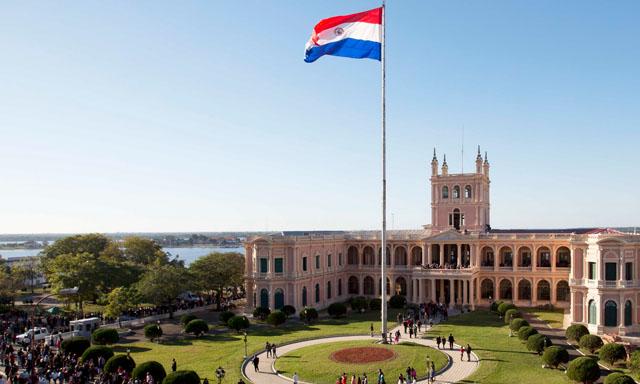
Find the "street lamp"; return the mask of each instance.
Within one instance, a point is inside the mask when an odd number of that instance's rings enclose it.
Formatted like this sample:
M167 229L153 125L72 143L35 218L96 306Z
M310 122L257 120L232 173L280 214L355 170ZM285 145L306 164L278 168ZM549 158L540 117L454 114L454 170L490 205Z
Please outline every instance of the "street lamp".
M218 383L221 384L222 382L222 380L225 376L225 372L224 370L220 365L216 370L215 372L216 376L218 379Z
M248 354L247 351L247 332L245 331L243 331L244 350L244 358L246 359Z

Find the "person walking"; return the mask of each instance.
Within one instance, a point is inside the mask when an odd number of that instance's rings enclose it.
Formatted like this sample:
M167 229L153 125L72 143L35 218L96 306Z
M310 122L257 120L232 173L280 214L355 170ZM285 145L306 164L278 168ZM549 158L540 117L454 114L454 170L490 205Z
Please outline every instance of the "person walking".
M407 380L409 377L410 379L411 373L411 367L408 366L406 370L405 371Z
M258 355L254 355L254 357L252 361L253 363L255 372L259 372L259 359Z
M174 357L172 360L172 362L171 366L172 372L176 372L177 368L177 363Z
M465 348L461 346L460 351L460 361L463 361L463 359L465 352Z
M357 384L357 380L355 374L353 374L350 382L352 384Z
M378 371L378 383L376 384L386 384L383 371L380 368Z
M371 337L374 337L374 328L373 323L371 323L370 328L370 333Z
M271 355L271 344L267 341L265 345L266 355L266 356L268 359Z
M467 344L466 349L467 358L468 360L466 361L470 361L471 352L471 348L469 344Z
M410 340L413 336L413 328L410 328L409 330L409 334Z
M293 382L294 384L298 384L298 380L299 380L297 372L294 372L293 378Z
M440 349L441 337L439 336L437 336L436 340L438 349Z
M452 334L450 333L449 337L448 338L450 348L448 349L452 350L453 348L453 344L455 340Z
M369 384L368 382L368 378L366 374L367 373L363 373L363 375L362 384Z
M430 378L432 383L436 382L435 381L436 373L435 369L435 365L433 361L431 363L431 374Z
M271 345L271 357L275 359L277 359L276 349L276 345L275 343Z

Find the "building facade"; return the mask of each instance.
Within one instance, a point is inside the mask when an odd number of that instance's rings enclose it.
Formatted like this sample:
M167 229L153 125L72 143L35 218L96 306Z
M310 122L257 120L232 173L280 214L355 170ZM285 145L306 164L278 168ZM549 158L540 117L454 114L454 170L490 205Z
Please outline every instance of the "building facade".
M500 230L490 228L490 166L486 155L482 158L478 149L474 173L449 174L445 156L441 167L434 153L431 165L431 224L417 230L388 231L386 256L387 274L387 293L405 295L408 301L416 303L436 302L473 309L477 306L486 306L496 300L508 301L524 307L550 305L567 309L572 323L583 323L594 333L628 335L640 332L640 236L599 228L544 230ZM246 240L246 288L249 307L260 306L274 308L291 305L298 309L307 306L323 308L334 302L342 302L353 296L378 297L381 293L380 265L381 261L380 231L314 231L310 232L285 232L251 238Z

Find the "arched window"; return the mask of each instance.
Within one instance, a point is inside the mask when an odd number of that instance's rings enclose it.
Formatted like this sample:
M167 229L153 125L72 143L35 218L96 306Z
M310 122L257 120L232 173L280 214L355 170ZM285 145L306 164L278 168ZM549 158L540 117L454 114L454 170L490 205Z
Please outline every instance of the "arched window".
M464 217L463 215L458 208L455 208L450 216L450 225L452 225L455 229L459 230L464 223Z
M404 296L408 295L407 294L407 287L406 280L402 277L397 277L395 285L393 295L398 294Z
M392 258L391 250L389 246L386 247L385 257L386 261L386 265L391 265L391 256ZM380 246L378 249L378 265L380 265L382 256L382 249Z
M512 267L513 265L513 252L511 248L507 246L505 246L500 249L499 253L500 257L500 267Z
M348 249L347 254L347 259L348 257L347 263L350 265L357 265L358 263L358 251L356 247L351 245Z
M449 195L449 191L448 186L443 186L442 189L442 198L444 199L448 199Z
M348 281L348 294L359 294L359 286L358 288L359 283L357 277L353 276L351 276Z
M521 267L530 267L531 265L531 251L529 247L520 247L518 250L518 266Z
M363 250L363 265L375 265L375 256L374 249L370 246L366 246Z
M412 264L415 265L421 265L422 263L422 249L420 246L416 246L411 250L412 258Z
M521 280L518 284L518 299L521 300L531 300L531 284L529 280Z
M481 266L492 267L494 266L494 253L492 248L487 246L486 246L482 248L481 253Z
M500 283L499 288L500 295L500 299L503 299L512 300L512 282L506 279L502 279Z
M550 257L551 253L548 247L541 247L538 249L537 256L537 267L551 267L551 261Z
M307 298L307 291L306 287L303 287L302 290L302 305L303 307L307 306L308 303Z
M560 247L556 252L556 267L566 268L570 267L570 252L569 248L565 247Z
M391 285L390 280L387 276L386 278L386 294L389 295L393 295L396 293L392 291L391 290ZM381 279L379 279L378 294L380 295L383 293L381 292L382 286Z
M395 265L407 265L407 253L406 249L402 246L400 246L395 249L394 254L394 259Z
M632 324L632 305L631 301L627 300L625 304L624 315L624 325L627 326L631 326Z
M366 276L364 279L363 285L363 294L366 295L375 295L374 280L371 276Z
M331 299L332 297L332 291L331 282L329 281L328 280L326 289L327 291L326 295L327 299Z
M537 300L542 300L549 301L550 299L550 285L548 281L544 280L540 280L538 283L537 288Z
M596 324L597 314L597 310L595 300L590 300L588 304L588 320L589 324Z
M453 189L453 198L455 199L459 199L460 197L460 186L456 185Z
M280 308L281 310L284 305L284 293L282 289L279 288L275 290L274 297L274 301L275 301L274 305L275 309L279 310Z
M481 298L484 299L490 299L495 297L494 292L493 281L489 279L486 279L481 282Z
M556 299L557 301L561 301L568 302L570 298L570 289L567 281L563 280L562 280L557 283L556 290Z
M316 303L320 302L320 288L319 284L316 284L315 287L315 301Z
M618 325L617 316L617 305L614 301L610 300L605 303L605 324L603 324L607 327L614 327Z
M260 292L260 306L264 308L268 308L269 306L269 294L267 289L262 289Z
M470 185L466 185L464 191L464 196L466 199L470 199L472 196L472 187Z

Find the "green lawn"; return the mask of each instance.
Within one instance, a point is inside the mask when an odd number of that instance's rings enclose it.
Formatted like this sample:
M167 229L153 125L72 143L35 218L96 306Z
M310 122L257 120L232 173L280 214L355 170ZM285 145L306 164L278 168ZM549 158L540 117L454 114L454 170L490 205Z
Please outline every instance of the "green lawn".
M519 308L523 311L531 314L546 322L551 328L563 328L564 309L560 308L549 309L531 308Z
M542 383L547 384L570 383L563 371L541 368L542 362L540 357L526 350L525 345L516 337L508 337L509 331L503 320L495 314L484 311L477 311L450 318L445 324L437 325L426 337L447 336L452 333L459 344L465 345L469 343L481 360L479 369L464 382L469 383L514 384L537 384Z
M244 353L244 345L242 336L234 333L220 333L213 335L208 335L197 339L189 336L182 340L160 344L147 342L124 344L116 347L117 351L123 352L130 348L132 357L139 363L150 360L161 362L169 371L172 357L176 359L179 369L194 369L202 378L207 377L211 381L218 366L222 366L227 372L225 382L234 383L240 379L240 366L242 362ZM252 326L248 331L248 353L251 354L263 349L266 342L281 344L293 341L335 335L348 335L369 334L369 327L372 322L375 328L379 329L379 312L371 311L363 314L350 314L346 319L323 319L309 326L302 324L298 322L284 325L278 328L264 325ZM389 319L395 318L397 311L389 310Z
M376 378L378 368L382 368L385 376L396 379L401 372L404 376L407 365L415 368L419 376L426 376L426 357L434 361L437 371L445 366L448 360L445 354L434 349L416 344L410 343L402 343L398 345L376 345L374 340L361 341L339 342L306 347L293 351L278 358L275 366L282 375L292 377L294 372L298 373L300 380L315 383L333 383L345 371L350 378L352 374L361 375L365 372L369 378ZM391 349L397 354L396 358L388 361L364 364L342 364L334 362L330 358L331 353L344 348L357 347L372 346Z

